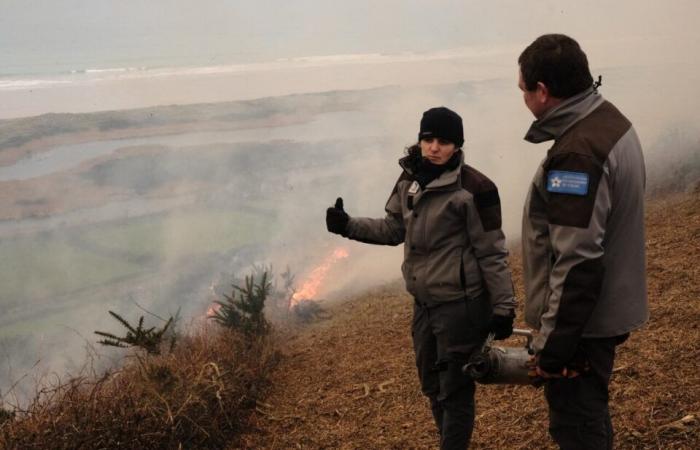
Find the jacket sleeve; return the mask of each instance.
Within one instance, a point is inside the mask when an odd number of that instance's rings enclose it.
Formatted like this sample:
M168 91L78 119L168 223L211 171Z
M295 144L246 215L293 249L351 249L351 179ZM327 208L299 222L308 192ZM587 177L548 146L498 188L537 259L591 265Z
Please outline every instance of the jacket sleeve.
M405 228L403 218L401 201L398 188L403 176L397 182L385 206L386 216L383 218L362 218L350 217L346 232L346 237L358 241L372 244L396 246L404 242L405 234Z
M603 259L606 221L611 209L611 187L608 163L602 164L590 156L573 153L568 153L556 157L546 164L542 184L545 196L550 240L553 251L553 259L549 282L550 293L546 309L542 316L540 333L535 341L535 350L539 352L539 366L547 372L559 372L574 358L584 329L595 307L601 292L604 272Z
M508 253L505 247L505 238L502 227L500 200L496 187L492 186L487 190L473 195L473 204L468 204L467 213L467 227L470 240L490 298L494 314L508 315L512 313L516 304L511 274L507 261Z

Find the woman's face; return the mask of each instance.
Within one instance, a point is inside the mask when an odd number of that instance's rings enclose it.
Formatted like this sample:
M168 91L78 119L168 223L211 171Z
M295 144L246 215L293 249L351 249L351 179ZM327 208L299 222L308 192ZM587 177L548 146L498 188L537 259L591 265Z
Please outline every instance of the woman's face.
M438 138L425 138L420 140L421 155L435 165L444 165L452 156L456 150L455 144L444 139Z

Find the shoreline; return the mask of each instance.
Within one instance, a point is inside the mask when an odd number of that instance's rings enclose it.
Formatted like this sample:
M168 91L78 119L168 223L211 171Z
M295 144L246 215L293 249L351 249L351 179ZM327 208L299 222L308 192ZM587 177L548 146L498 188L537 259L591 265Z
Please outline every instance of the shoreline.
M491 46L467 46L422 53L376 53L295 57L247 63L153 68L133 67L110 68L59 75L9 76L10 85L3 88L0 76L0 119L27 118L49 113L81 113L123 110L178 104L183 105L237 101L339 90L360 90L392 85L404 87L501 79L517 80L517 58L523 44L510 44ZM624 40L590 39L581 42L596 59L591 61L591 71L602 73L638 68L644 71L661 69L665 73L694 73L696 64L685 57L700 41L690 38L680 46L666 35L653 40L637 35Z
M56 146L70 145L102 141L175 135L193 133L237 131L303 124L311 120L310 116L289 115L275 115L259 119L248 119L243 122L203 121L193 121L141 128L137 126L105 131L94 129L80 131L60 133L50 137L34 139L25 144L0 150L0 167L11 166L24 159L38 156ZM115 113L128 115L132 111L142 111L142 109L119 111ZM87 114L101 114L96 112ZM169 108L165 106L161 108Z

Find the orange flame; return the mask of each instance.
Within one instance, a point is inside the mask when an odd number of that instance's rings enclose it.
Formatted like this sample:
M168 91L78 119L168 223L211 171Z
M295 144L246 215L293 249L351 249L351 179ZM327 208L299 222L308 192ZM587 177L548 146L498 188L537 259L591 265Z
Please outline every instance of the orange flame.
M209 288L209 293L208 297L210 302L210 306L208 308L204 317L209 318L214 317L219 310L220 310L221 306L220 304L216 303L217 297L215 290L215 285L216 284L212 283Z
M317 267L309 274L308 278L299 290L293 294L290 304L290 308L297 304L302 300L309 299L313 299L316 295L320 286L327 275L329 271L336 262L341 259L347 258L349 255L348 251L344 248L337 248L324 260L322 264Z
M206 313L206 317L209 318L216 316L216 313L221 309L221 305L219 304L213 303L215 304L210 305Z

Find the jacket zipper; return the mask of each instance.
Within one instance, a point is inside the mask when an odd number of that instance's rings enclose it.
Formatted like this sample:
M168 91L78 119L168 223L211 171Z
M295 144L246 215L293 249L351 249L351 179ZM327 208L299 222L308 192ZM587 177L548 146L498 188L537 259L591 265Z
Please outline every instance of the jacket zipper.
M464 254L463 249L460 249L460 274L459 272L461 287L463 292L466 292L466 281L464 271L464 258L463 260Z

